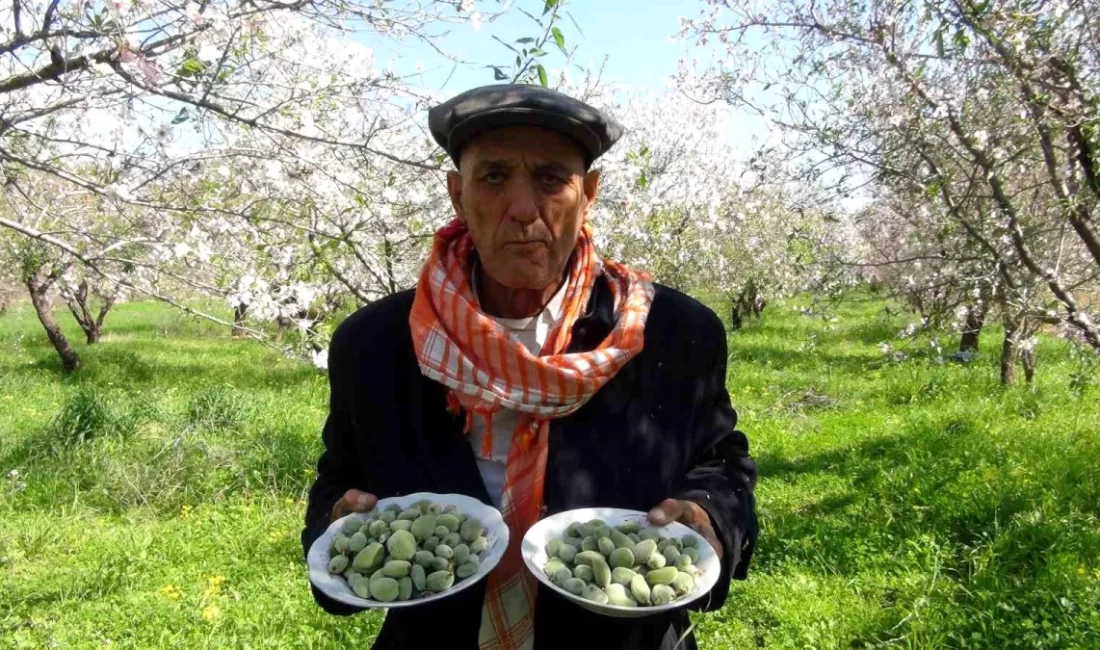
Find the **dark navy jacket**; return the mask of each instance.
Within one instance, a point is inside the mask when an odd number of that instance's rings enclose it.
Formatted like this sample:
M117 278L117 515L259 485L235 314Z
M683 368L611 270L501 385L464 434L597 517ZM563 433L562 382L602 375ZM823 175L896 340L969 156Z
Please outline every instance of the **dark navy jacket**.
M711 310L682 293L658 284L645 332L644 349L575 414L551 422L544 499L547 514L583 507L617 507L646 511L667 497L698 502L710 515L724 549L722 576L711 593L688 607L709 612L725 605L731 579L744 579L757 537L754 491L757 470L726 390L727 348L724 326ZM421 491L466 494L490 503L471 446L463 433L463 418L447 412L444 386L421 375L413 349L408 321L414 294L411 289L363 307L338 326L329 348L330 412L322 433L325 447L310 494L301 540L304 552L327 527L332 506L348 489L357 488L384 498ZM566 648L670 650L695 647L686 608L636 619L618 619L591 614L540 585L536 608L535 650ZM476 650L485 581L444 600L421 607L389 610L374 648L439 648ZM586 314L576 322L571 350L590 349L605 337L612 326L612 297L605 281L597 280ZM316 602L330 614L347 615L357 612L312 589Z

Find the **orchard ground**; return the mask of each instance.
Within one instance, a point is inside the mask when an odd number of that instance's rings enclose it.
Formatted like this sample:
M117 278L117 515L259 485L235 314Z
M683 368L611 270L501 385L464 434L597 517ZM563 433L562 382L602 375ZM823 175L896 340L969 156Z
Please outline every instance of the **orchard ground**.
M1059 339L1041 338L1035 388L998 386L999 331L987 330L974 363L937 362L926 340L911 342L907 361L894 361L877 348L906 325L873 296L853 295L838 307L835 323L798 314L793 303L769 305L763 319L730 336L729 388L761 471L758 493L763 532L748 582L737 582L722 611L694 618L703 648L850 648L855 647L1100 648L1100 410L1095 380ZM157 304L125 304L110 314L101 344L79 347L87 367L66 379L29 307L19 305L0 319L0 647L151 647L367 648L382 619L378 612L341 619L324 615L310 599L299 541L305 493L313 477L328 393L325 375L207 323L193 321ZM81 339L70 317L58 312L75 342Z

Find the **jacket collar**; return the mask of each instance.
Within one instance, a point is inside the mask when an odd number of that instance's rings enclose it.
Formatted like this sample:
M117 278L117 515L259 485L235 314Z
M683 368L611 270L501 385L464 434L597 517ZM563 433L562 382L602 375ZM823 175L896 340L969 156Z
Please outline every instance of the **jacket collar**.
M575 323L573 327L572 338L568 351L573 352L592 350L609 335L614 326L614 299L605 276L600 275L594 280L592 291L585 312Z

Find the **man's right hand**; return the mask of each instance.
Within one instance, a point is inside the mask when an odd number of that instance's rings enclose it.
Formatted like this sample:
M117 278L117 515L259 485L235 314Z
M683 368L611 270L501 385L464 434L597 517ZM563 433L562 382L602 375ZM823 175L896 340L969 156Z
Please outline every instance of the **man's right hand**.
M352 512L366 512L372 510L376 505L378 500L375 495L355 489L349 489L334 505L332 509L330 521L334 521Z

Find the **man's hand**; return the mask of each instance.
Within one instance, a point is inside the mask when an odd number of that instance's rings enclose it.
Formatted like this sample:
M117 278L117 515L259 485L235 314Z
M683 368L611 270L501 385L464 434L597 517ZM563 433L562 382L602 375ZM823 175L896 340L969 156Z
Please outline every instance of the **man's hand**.
M330 521L334 521L352 512L366 512L372 510L376 505L378 500L375 495L355 489L349 489L334 505L331 512Z
M723 556L723 548L711 523L709 514L699 505L691 501L671 499L663 500L648 513L648 520L654 525L663 526L673 521L681 523L696 531L701 535L711 544L720 560Z

